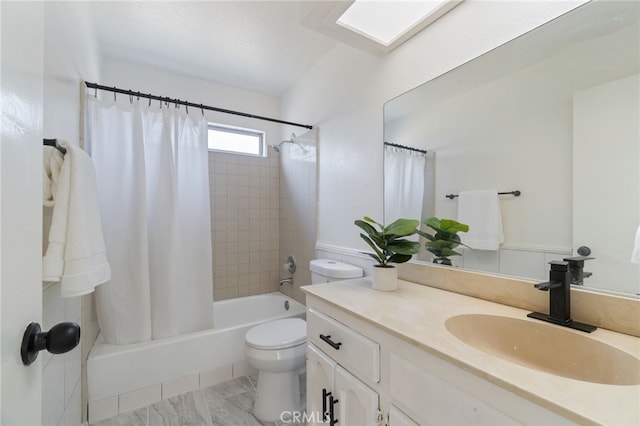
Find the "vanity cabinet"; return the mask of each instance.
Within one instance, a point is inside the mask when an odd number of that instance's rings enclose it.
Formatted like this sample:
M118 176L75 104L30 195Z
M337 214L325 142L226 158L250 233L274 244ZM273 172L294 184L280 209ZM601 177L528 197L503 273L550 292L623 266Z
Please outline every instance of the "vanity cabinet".
M328 417L324 423L320 414L334 406L333 426L353 426L376 425L401 426L428 425L459 425L463 424L484 425L541 424L554 425L575 423L479 376L452 362L441 354L435 354L352 314L308 293L307 304L308 353L307 358L307 414L312 416L310 424L330 424ZM393 312L389 311L389 322L393 321Z
M379 345L374 341L352 330L335 320L313 309L309 309L307 315L308 344L307 357L307 412L311 425L327 424L336 425L376 426L380 424L379 415L379 397L377 392L368 385L379 382Z

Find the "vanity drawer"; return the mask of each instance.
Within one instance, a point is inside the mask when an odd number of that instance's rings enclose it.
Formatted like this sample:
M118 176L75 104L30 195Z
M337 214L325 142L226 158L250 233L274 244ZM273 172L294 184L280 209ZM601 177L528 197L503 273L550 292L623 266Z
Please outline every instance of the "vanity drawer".
M378 343L349 328L343 324L309 307L307 314L307 327L308 341L313 343L338 363L348 370L355 372L374 383L378 383L380 379L380 348Z

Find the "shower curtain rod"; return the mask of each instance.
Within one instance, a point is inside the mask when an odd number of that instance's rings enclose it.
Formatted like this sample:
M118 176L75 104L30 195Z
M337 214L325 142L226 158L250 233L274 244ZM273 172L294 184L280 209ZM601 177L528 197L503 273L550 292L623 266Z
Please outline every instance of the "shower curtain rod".
M266 117L247 113L209 106L201 104L197 104L183 100L149 94L145 94L138 91L126 90L115 87L111 87L89 82L84 82L87 88L106 91L128 95L130 97L134 96L138 98L143 98L152 100L156 100L177 105L183 105L204 110L208 110L222 113L242 116L255 119L290 125L301 127L312 130L313 126Z
M408 150L424 154L427 154L427 151L407 146L396 144L388 142L384 142L384 145Z

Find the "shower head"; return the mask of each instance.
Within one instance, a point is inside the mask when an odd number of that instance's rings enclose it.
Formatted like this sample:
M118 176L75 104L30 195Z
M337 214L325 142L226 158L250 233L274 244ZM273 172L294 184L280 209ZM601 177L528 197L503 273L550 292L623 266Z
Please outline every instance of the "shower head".
M280 148L282 144L287 143L293 144L295 143L294 141L296 137L295 133L292 133L290 139L286 140L284 140L278 144L276 145L271 145L269 146L275 150L273 151L280 152Z

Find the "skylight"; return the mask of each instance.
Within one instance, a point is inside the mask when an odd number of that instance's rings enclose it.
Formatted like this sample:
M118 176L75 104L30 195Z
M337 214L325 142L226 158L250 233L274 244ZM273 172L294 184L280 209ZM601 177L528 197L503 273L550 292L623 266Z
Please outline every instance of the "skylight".
M422 0L402 1L357 0L342 14L336 23L341 26L365 36L387 47L403 35L421 22L447 2L446 0Z

